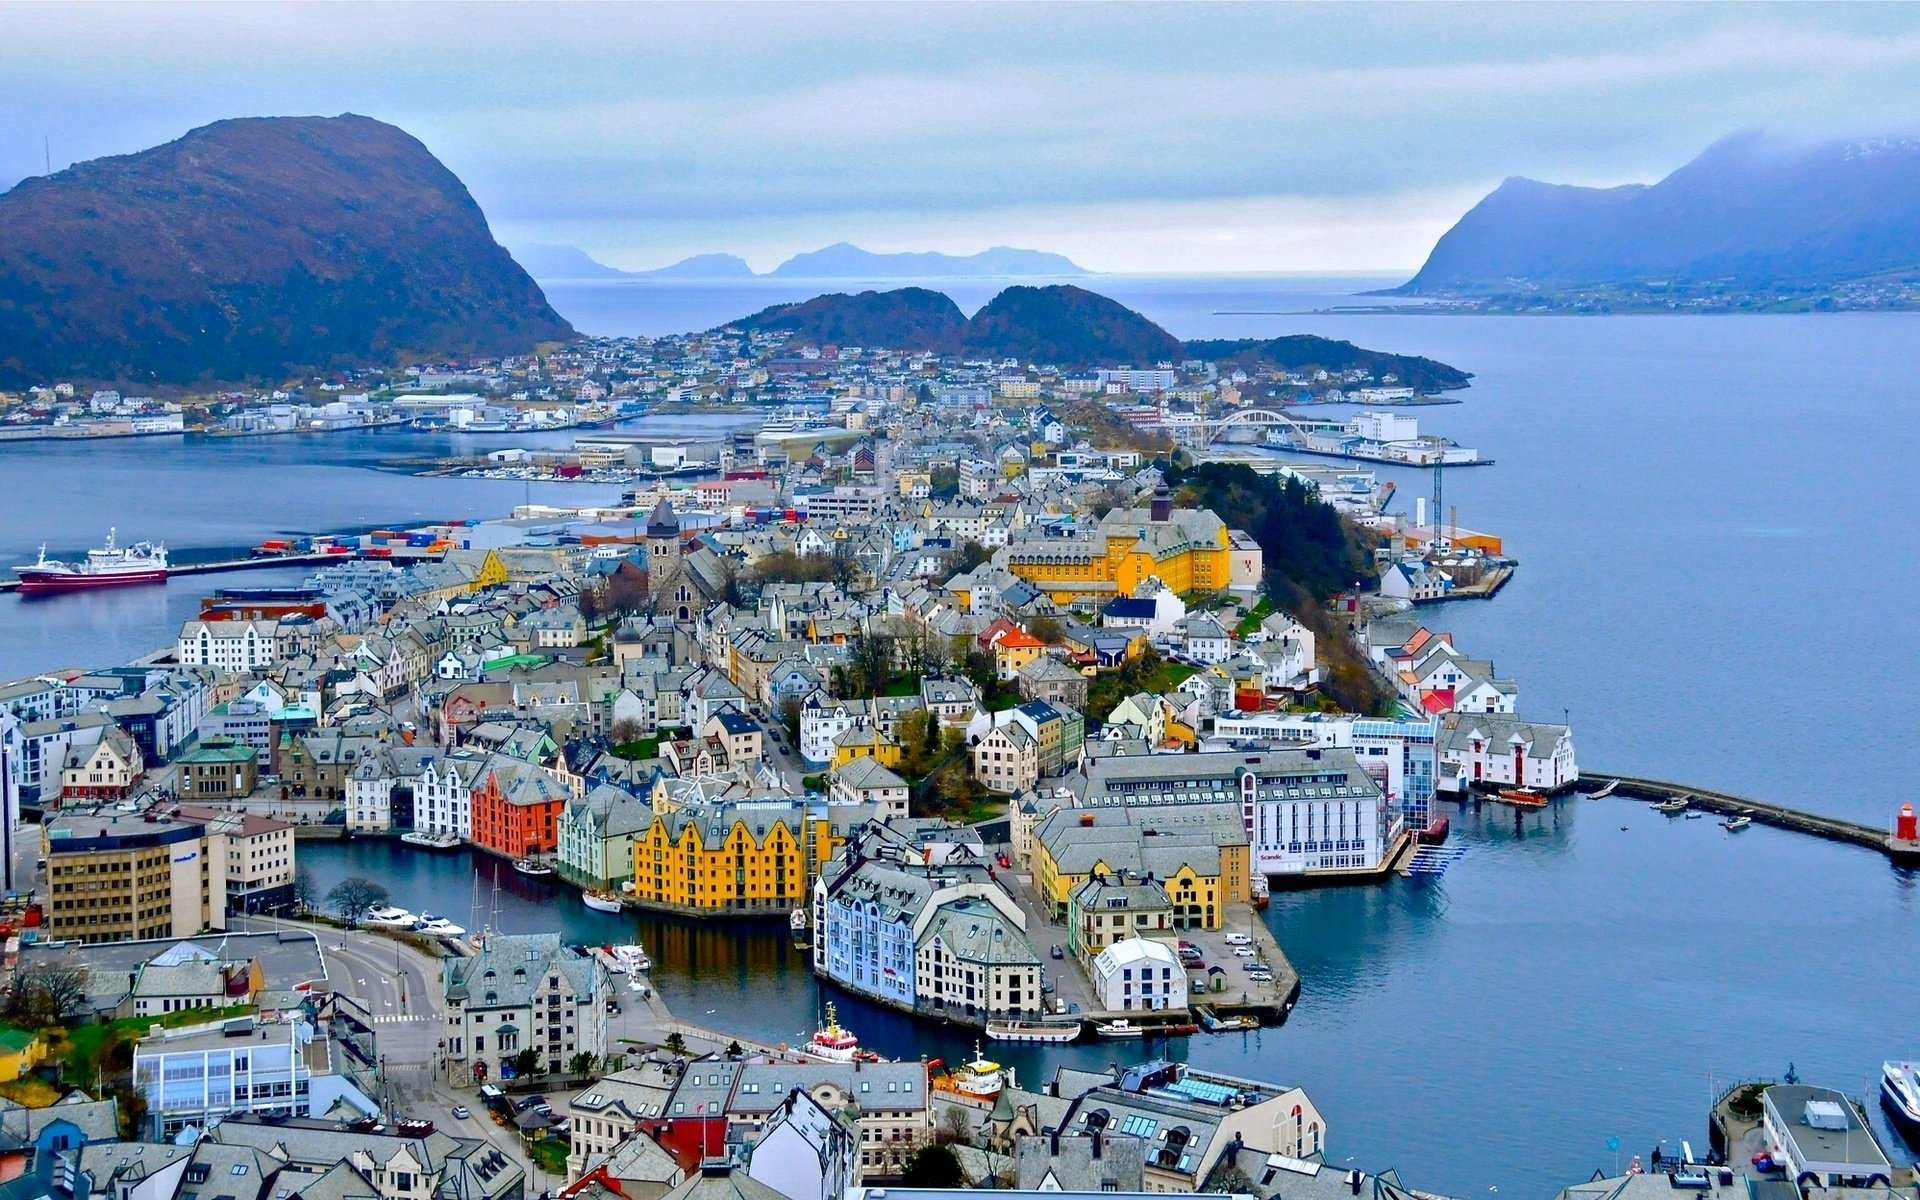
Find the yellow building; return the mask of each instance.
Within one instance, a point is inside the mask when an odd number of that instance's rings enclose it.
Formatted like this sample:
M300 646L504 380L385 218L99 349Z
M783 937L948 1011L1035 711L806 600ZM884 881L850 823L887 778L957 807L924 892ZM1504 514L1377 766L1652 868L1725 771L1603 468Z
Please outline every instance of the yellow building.
M874 758L886 767L892 768L900 766L902 750L898 743L890 736L865 720L859 720L836 739L831 768L837 770L860 758Z
M995 562L1063 605L1083 596L1105 597L1128 596L1148 577L1156 577L1177 593L1224 590L1230 585L1231 559L1229 529L1212 510L1175 510L1163 486L1148 509L1116 509L1109 512L1093 534L1074 538L1038 538L1012 543L995 555Z
M845 841L846 830L828 816L811 815L797 802L729 805L689 805L655 817L650 827L634 841L634 897L642 904L682 911L744 915L787 912L806 905L809 889L818 870Z
M39 1034L20 1030L0 1031L0 1082L15 1082L40 1064L46 1056L46 1046Z
M1043 817L1033 830L1031 849L1035 888L1057 917L1067 916L1071 894L1095 875L1150 877L1162 885L1171 903L1176 928L1219 929L1224 921L1226 904L1246 904L1250 898L1250 857L1241 817L1233 804L1187 804L1143 808L1057 809Z

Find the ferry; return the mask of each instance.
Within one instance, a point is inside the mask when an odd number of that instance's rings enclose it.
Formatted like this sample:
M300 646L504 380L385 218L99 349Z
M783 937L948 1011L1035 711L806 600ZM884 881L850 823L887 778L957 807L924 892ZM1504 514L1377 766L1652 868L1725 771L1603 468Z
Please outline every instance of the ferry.
M555 873L555 869L548 863L534 858L521 858L513 861L512 867L515 872L525 876L540 878L552 877Z
M1901 1060L1890 1060L1883 1063L1881 1082L1881 1095L1883 1105L1900 1126L1903 1133L1920 1132L1920 1063Z
M43 543L36 563L15 568L21 595L40 594L165 582L168 576L167 551L163 545L142 541L128 547L117 546L115 530L109 529L104 547L89 551L84 561L72 563L49 559Z
M1009 1071L996 1062L985 1060L976 1041L975 1060L964 1064L957 1064L950 1068L940 1059L932 1059L927 1064L932 1088L959 1096L991 1102L1005 1086L1013 1086Z
M1067 1021L989 1021L985 1027L988 1039L1012 1042L1065 1044L1076 1040L1082 1032L1082 1023L1076 1019Z
M592 910L609 913L620 913L624 907L619 898L609 893L593 890L582 891L581 900L584 906Z
M460 845L460 839L454 834L432 834L421 832L410 832L401 836L400 840L403 844L442 853L456 848Z
M821 1029L817 1030L802 1051L805 1056L819 1061L835 1063L852 1063L859 1054L858 1039L851 1031L838 1025L836 1004L827 1002L825 1022Z
M1126 1018L1118 1018L1108 1022L1095 1022L1093 1028L1097 1036L1104 1039L1136 1039L1145 1037L1145 1030L1143 1026L1136 1025Z

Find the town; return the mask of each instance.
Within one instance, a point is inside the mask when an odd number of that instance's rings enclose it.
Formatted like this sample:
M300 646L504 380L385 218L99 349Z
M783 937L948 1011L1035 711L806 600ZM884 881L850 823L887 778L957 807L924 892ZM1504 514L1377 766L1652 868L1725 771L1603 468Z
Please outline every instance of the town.
M832 348L796 352L760 337L687 339L650 370L641 342L595 343L533 363L464 364L420 372L458 422L520 399L734 406L745 386L762 420L726 434L594 435L582 445L636 469L623 502L344 534L303 586L215 587L172 644L131 664L52 671L0 686L0 750L6 821L12 981L0 1044L0 1124L13 1134L19 1195L194 1200L218 1173L226 1196L831 1200L899 1188L1287 1196L1425 1197L1389 1163L1351 1166L1302 1080L1245 1078L1186 1065L1167 1039L1219 1036L1284 1023L1304 983L1261 913L1276 888L1370 886L1392 873L1442 872L1451 804L1541 808L1580 780L1570 728L1522 715L1521 685L1454 640L1434 602L1510 566L1496 538L1447 525L1437 508L1397 518L1342 472L1170 440L1184 413L1212 420L1303 381L1222 376L1205 362L1071 377L1038 368ZM1102 1071L1059 1066L1029 1087L978 1048L969 1062L884 1061L827 1007L805 1044L768 1044L667 1010L643 946L569 946L557 932L504 932L478 903L466 922L400 907L381 881L352 877L320 894L300 854L339 839L386 839L404 854L474 853L551 889L554 903L698 922L776 922L830 991L1008 1045L1103 1041L1154 1048ZM1770 1089L1739 1111L1790 1177L1873 1186L1892 1170L1865 1137L1840 1157L1781 1115L1791 1103L1859 1128L1849 1101L1798 1085ZM1363 554L1369 590L1262 534L1266 512L1206 503L1228 485L1324 518ZM1603 1181L1608 1193L1735 1187L1733 1171L1687 1155ZM536 397L527 373L576 384Z

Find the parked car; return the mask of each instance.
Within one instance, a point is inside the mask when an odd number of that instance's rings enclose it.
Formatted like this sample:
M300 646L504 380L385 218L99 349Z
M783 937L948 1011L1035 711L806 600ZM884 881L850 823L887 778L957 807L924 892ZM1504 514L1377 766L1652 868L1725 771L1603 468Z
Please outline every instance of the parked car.
M1234 948L1233 952L1236 957L1250 958L1254 957L1256 953L1251 947L1245 946L1239 946Z
M1229 945L1236 946L1248 946L1252 944L1252 938L1247 935L1234 933L1230 933L1223 936L1223 941Z

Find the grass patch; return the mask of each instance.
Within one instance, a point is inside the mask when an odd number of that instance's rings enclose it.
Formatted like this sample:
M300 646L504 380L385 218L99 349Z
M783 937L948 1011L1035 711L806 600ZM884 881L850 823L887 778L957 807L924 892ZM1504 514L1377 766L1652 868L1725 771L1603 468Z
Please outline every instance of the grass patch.
M549 1135L534 1143L530 1150L530 1156L539 1169L546 1174L565 1175L567 1171L567 1158L570 1151L570 1143L568 1139Z
M974 824L1008 816L1010 797L986 795L963 807L957 807L942 814L945 818L965 824Z
M920 694L920 682L917 676L903 676L890 681L881 694L888 697L903 697L916 696Z
M1199 668L1193 665L1169 662L1164 662L1148 676L1140 690L1156 695L1160 695L1173 690L1190 677L1198 672Z
M1262 620L1273 611L1271 599L1263 593L1254 607L1240 620L1235 629L1235 636L1243 640L1258 629Z
M662 738L659 734L653 736L625 743L612 747L612 754L625 760L634 761L657 758Z
M51 1106L59 1099L60 1093L50 1084L38 1078L28 1077L0 1084L0 1097L14 1101L28 1108L43 1108Z

